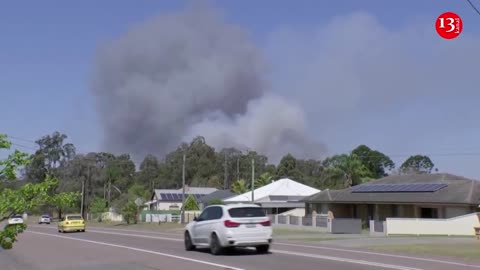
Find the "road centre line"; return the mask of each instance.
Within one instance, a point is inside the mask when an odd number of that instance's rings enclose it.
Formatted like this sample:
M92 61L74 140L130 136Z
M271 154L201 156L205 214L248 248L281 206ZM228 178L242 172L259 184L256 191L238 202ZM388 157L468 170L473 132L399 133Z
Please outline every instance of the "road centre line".
M245 270L245 269L209 262L180 256L164 253L143 249L126 246L97 241L82 239L71 237L56 235L48 233L36 232L30 231L26 231L26 232L34 234L42 235L59 238L73 240L83 242L100 245L113 247L136 251L139 252L148 253L161 256L168 257L181 260L213 266L220 268L232 270Z

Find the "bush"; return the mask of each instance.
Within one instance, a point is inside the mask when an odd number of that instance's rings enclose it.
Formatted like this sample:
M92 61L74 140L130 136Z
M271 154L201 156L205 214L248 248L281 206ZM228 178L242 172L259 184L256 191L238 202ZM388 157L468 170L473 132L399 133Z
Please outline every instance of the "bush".
M138 206L132 201L128 201L122 209L121 214L122 214L125 221L129 224L132 222L135 224L137 224L138 220L138 215L139 211L138 210Z
M208 200L208 205L222 205L225 203L220 199L213 199L209 201Z

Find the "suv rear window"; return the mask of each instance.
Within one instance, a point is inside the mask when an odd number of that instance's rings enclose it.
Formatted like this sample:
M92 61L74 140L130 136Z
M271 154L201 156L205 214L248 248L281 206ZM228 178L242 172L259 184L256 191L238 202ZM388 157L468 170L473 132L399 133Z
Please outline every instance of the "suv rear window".
M242 208L233 208L228 210L229 214L232 218L236 218L255 217L262 217L266 216L262 208L256 207L244 207Z

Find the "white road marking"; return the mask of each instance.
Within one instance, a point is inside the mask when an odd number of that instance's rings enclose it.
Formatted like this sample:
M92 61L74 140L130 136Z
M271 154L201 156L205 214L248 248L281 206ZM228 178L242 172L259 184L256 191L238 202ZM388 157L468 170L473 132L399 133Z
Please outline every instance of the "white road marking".
M312 258L316 258L325 260L329 260L347 263L358 264L391 269L402 270L422 270L419 268L413 268L404 266L387 264L373 262L369 261L361 260L350 259L337 257L328 256L313 254L295 252L280 250L272 250L272 252L277 253L289 255L307 257Z
M25 232L41 235L66 239L84 242L94 244L107 246L126 249L135 251L140 252L163 256L186 261L208 265L231 270L246 270L244 269L211 262L194 259L170 254L158 252L150 250L143 249L126 246L97 241L82 239L71 237L57 235L46 233L37 232L29 231Z
M297 247L320 249L328 250L345 252L371 255L380 256L399 258L405 259L422 261L453 265L467 267L476 268L480 269L480 265L474 265L468 264L449 261L445 261L441 260L424 258L407 256L403 255L398 255L383 253L372 252L355 250L339 248L328 247L320 246L305 245L297 244L283 243L275 242L274 245L279 245Z

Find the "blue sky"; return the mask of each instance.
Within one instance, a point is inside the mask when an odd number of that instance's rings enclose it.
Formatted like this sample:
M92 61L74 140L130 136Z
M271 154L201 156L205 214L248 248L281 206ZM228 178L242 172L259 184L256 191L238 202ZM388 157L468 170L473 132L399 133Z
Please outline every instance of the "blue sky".
M222 11L229 22L239 25L251 34L257 46L263 50L273 67L271 72L272 90L298 103L307 114L309 134L328 145L329 154L348 151L358 144L365 144L391 155L398 164L409 154L429 153L440 170L480 179L480 173L476 169L480 154L480 130L476 116L480 114L478 102L480 96L473 91L475 80L456 75L448 80L431 75L431 80L439 80L438 92L428 91L422 92L424 87L436 87L437 85L420 81L407 84L410 90L400 97L394 81L381 92L361 93L347 106L343 96L335 96L335 92L348 91L343 88L330 91L310 86L317 80L312 77L296 80L284 78L298 71L300 77L307 73L305 60L294 59L302 57L309 59L316 55L315 49L331 41L331 46L318 53L320 61L330 60L325 52L340 57L354 49L336 49L346 44L334 44L332 40L342 40L339 32L350 33L337 25L359 12L370 16L353 19L343 27L359 25L380 25L385 32L382 37L392 40L398 37L405 39L380 45L386 50L390 46L403 46L394 52L417 52L419 66L440 68L441 63L456 69L469 68L471 57L468 52L478 52L480 16L476 15L466 1L451 0L399 1L322 1L227 0L211 2ZM95 113L94 100L89 90L97 47L121 35L133 25L160 14L180 9L185 5L185 1L85 1L71 2L45 1L12 1L3 3L0 13L0 74L2 132L24 139L33 140L57 130L67 134L80 152L101 150L102 130ZM446 11L454 11L463 18L464 28L461 38L451 41L438 39L433 27L436 17ZM372 69L377 71L393 66L397 74L403 67L372 58ZM345 61L343 67L351 67L356 77L363 67ZM438 57L455 54L454 60L444 62ZM33 146L29 141L13 140L18 144ZM318 63L312 70L326 68ZM303 91L296 93L293 87L302 87ZM369 34L368 29L360 28L366 31L359 39ZM389 91L397 93L390 100ZM319 85L326 87L330 85L321 81ZM387 83L368 87L385 86ZM462 155L468 152L478 155ZM480 6L480 1L472 1Z

